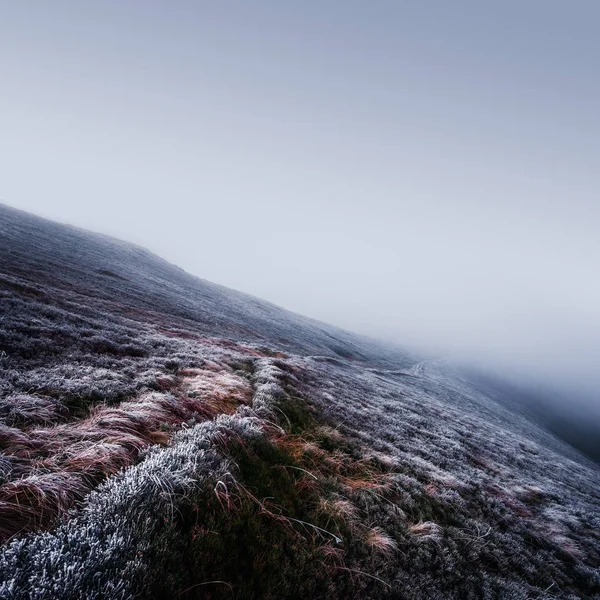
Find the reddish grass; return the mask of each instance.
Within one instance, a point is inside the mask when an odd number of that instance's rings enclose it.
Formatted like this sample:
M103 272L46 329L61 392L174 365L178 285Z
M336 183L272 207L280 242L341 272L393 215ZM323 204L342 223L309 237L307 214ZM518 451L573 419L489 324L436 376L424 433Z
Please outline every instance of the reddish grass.
M0 424L0 448L5 455L17 458L10 480L0 485L0 540L5 540L18 533L37 530L50 526L63 514L74 507L96 486L105 478L136 461L141 450L153 444L167 444L172 430L191 419L197 422L211 419L220 414L232 414L240 404L249 402L253 392L247 380L236 375L227 367L211 362L205 369L186 370L183 377L164 376L164 383L171 393L146 393L135 399L122 402L117 406L95 405L86 418L49 426L21 429Z

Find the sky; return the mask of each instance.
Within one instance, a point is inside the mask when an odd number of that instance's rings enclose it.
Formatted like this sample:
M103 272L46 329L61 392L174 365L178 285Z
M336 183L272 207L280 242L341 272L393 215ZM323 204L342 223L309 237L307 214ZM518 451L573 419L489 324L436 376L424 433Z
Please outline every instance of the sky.
M404 345L518 366L539 376L578 381L594 390L600 382L600 199L600 2L542 0L302 1L71 1L0 0L0 202L58 220L139 243L200 277L247 292L317 319Z

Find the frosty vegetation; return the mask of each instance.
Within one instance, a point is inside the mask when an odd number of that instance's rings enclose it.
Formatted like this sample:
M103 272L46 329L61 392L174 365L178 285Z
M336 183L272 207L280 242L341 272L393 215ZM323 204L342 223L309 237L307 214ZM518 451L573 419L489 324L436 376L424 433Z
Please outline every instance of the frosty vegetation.
M600 598L600 472L597 466L445 364L429 362L288 313L268 304L195 279L136 247L44 221L0 206L0 538L0 597L9 599L80 598L392 598L396 599L455 598Z

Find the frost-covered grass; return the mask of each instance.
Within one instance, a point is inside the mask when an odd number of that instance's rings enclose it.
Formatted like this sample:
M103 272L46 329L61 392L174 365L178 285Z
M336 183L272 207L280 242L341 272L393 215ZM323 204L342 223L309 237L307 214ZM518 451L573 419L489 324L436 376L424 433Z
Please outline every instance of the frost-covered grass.
M180 498L191 490L226 476L228 464L215 450L215 438L219 441L235 432L244 432L252 429L252 424L247 421L228 418L196 426L175 435L171 447L163 450L152 448L140 464L110 479L91 494L81 514L50 533L20 539L7 546L2 555L0 567L1 576L0 595L5 598L132 598L152 566L144 560L145 554L151 550L166 521L172 519Z
M557 455L524 472L505 465L502 476L500 456L485 466L465 464L454 445L454 463L444 456L448 449L437 439L438 465L418 455L419 436L412 437L413 450L398 451L373 439L360 441L352 427L355 398L382 392L367 375L357 388L341 382L329 365L325 370L308 360L253 358L250 376L254 387L253 402L239 405L236 414L196 425L173 435L168 447L147 449L141 462L110 478L89 496L82 510L52 532L21 538L6 546L0 566L1 597L29 598L80 597L203 597L226 598L233 592L237 598L325 597L454 598L592 598L599 595L597 517L593 483L560 476L563 484L574 487L559 496L551 492L555 483L548 464L570 460ZM345 417L339 427L328 426L317 393L335 384ZM482 422L478 433L483 451L492 426ZM337 410L329 398L327 410ZM367 432L372 428L361 423L360 428ZM544 475L544 487L535 484Z
M181 551L179 543L162 548L165 541L182 533L173 529L194 514L200 504L205 505L207 494L214 507L219 506L217 520L228 523L227 511L239 502L262 505L234 476L242 469L230 457L245 457L255 468L270 469L254 458L254 452L274 451L275 446L268 441L266 431L282 436L280 428L261 419L258 414L266 415L274 408L276 399L284 394L276 376L278 370L267 363L256 375L256 397L259 401L255 411L252 407L241 408L238 415L218 417L212 421L185 428L174 434L167 448L153 447L146 452L141 462L111 478L90 495L81 511L52 532L21 538L6 546L0 560L0 598L130 598L165 585L167 579L175 585L172 568L160 571L161 566L166 568ZM211 509L207 504L205 514L195 514L194 528L200 527ZM293 522L262 507L260 512L289 524ZM212 555L209 567L213 567L227 556ZM192 532L187 542L197 544L199 534ZM238 515L236 523L244 527L244 521ZM213 532L203 532L208 538ZM313 525L306 522L309 531Z
M597 468L530 424L524 423L490 406L472 409L485 399L466 383L458 384L452 373L432 365L417 378L410 374L393 373L386 376L348 365L341 367L328 361L313 361L306 369L308 385L304 384L304 393L316 400L326 419L337 424L341 434L355 443L374 452L374 456L384 456L390 472L379 489L369 482L353 487L354 497L374 519L398 545L404 555L394 564L403 566L387 580L399 590L420 581L419 591L425 589L427 579L434 578L427 586L430 597L442 597L451 588L457 597L502 597L502 590L514 589L515 597L543 597L542 591L548 589L549 597L596 597L600 592L600 534L600 474ZM379 503L374 513L372 495L385 496L389 502Z
M5 302L0 338L3 342L3 363L0 372L0 449L3 453L0 468L0 539L52 525L60 515L77 506L90 491L108 476L137 461L141 451L150 445L167 442L171 431L186 423L202 422L223 413L232 413L239 404L250 401L252 390L246 374L229 366L261 353L251 347L243 348L231 343L221 344L164 334L151 327L141 327L123 318L107 318L100 312L90 318L87 308L62 302L61 306L11 296Z
M321 598L459 599L600 598L600 472L596 466L527 419L446 366L422 361L191 277L136 247L46 222L0 207L0 534L5 540L0 556L0 598L236 598L240 599Z

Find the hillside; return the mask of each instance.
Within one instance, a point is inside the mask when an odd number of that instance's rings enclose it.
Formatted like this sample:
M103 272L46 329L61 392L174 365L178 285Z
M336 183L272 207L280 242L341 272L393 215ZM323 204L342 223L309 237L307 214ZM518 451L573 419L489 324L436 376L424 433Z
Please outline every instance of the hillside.
M0 538L0 597L5 598L478 598L600 598L600 469L512 404L509 390L472 380L457 368L293 314L261 300L194 277L139 247L0 206Z
M0 262L5 286L17 285L17 278L39 287L53 289L55 296L68 292L74 300L96 310L103 310L135 321L192 330L197 333L268 344L273 347L304 354L317 353L393 365L409 361L407 354L367 339L289 312L269 303L192 276L152 254L148 250L105 236L58 224L0 205Z

